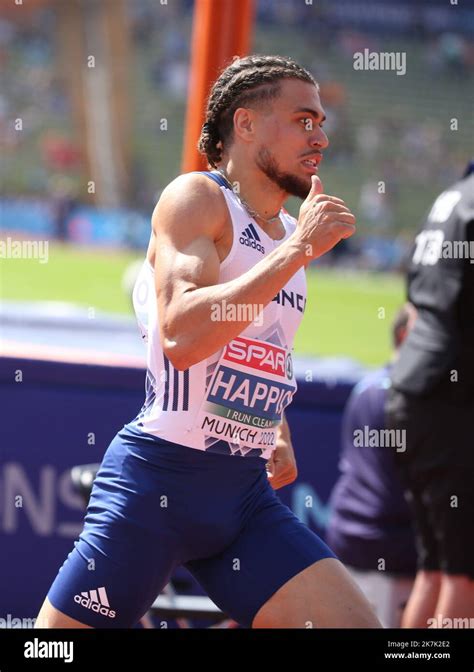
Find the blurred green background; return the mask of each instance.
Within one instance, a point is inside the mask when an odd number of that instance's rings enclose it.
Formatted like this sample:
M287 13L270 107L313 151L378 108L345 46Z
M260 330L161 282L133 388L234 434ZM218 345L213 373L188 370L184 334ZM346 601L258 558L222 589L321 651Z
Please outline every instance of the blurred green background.
M409 249L421 220L437 195L459 178L472 150L474 131L474 48L468 22L462 19L466 6L449 12L439 2L383 3L319 2L310 7L301 0L257 0L252 52L290 56L309 69L320 84L322 101L328 116L326 127L330 142L320 172L325 191L343 198L358 217L358 232L350 242L354 247L352 260L343 263L333 258L315 264L308 272L309 295L304 320L295 344L297 352L321 355L347 355L374 366L387 360L390 350L390 322L404 298L401 256ZM163 6L155 0L124 0L131 47L126 66L129 72L127 93L131 111L129 185L123 204L148 219L163 188L180 172L190 55L193 0L174 0ZM2 134L0 172L2 197L47 198L56 179L66 177L75 198L88 204L85 186L89 177L82 161L73 161L62 171L45 158L52 134L81 153L56 40L60 3L50 0L21 25L12 11L4 19L1 50L6 64L4 95L8 102L0 112L6 118L22 117L25 121L23 132ZM115 313L131 313L130 301L121 284L127 264L144 256L144 249L124 250L51 242L48 265L29 260L2 260L0 297L13 300L69 301ZM383 71L356 71L353 67L354 52L365 50L403 53L406 57L406 75ZM373 262L362 249L372 237L398 247L399 259L393 263ZM297 217L300 202L290 198L287 207ZM386 184L383 196L376 192L379 182Z
M403 284L400 275L335 270L326 268L313 268L307 272L308 296L304 318L295 342L295 351L302 354L335 355L345 354L370 365L376 365L387 360L390 348L389 325L397 309L403 301ZM20 300L72 301L83 306L116 313L132 314L131 302L122 287L122 277L129 263L137 259L137 254L126 252L109 252L106 256L99 250L82 250L66 245L54 244L49 247L49 263L44 265L30 260L2 260L2 295L6 298Z

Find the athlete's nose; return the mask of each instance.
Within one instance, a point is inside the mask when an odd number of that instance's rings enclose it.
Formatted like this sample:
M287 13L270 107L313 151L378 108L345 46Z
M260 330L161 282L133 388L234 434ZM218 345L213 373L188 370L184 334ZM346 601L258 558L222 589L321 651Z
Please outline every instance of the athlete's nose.
M329 145L329 141L327 135L321 127L317 126L314 134L311 138L311 147L318 147L324 149Z

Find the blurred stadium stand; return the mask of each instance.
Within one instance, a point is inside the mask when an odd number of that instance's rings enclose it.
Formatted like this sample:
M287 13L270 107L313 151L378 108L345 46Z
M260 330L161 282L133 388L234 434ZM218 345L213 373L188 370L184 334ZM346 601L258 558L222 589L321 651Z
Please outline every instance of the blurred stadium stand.
M466 160L466 149L474 134L472 111L474 84L474 9L464 5L452 6L442 1L340 2L316 2L313 7L297 0L258 0L253 52L288 53L310 69L321 84L323 102L328 113L327 130L331 141L320 172L327 190L343 197L358 214L359 232L372 235L371 252L363 265L371 265L375 238L397 242L388 255L378 254L375 265L389 264L399 248L405 249L409 235L440 188L458 177ZM0 176L3 198L34 198L51 203L49 227L74 238L77 229L91 231L91 242L101 242L101 234L75 206L92 202L87 190L88 166L75 117L68 70L63 67L64 45L54 38L64 18L53 0L19 18L19 12L0 10L0 62L5 73L0 102L1 153ZM135 211L147 221L161 190L180 170L184 114L186 102L193 0L174 0L166 5L149 0L124 0L124 30L130 42L119 68L129 72L122 80L130 85L121 97L123 109L129 107L130 149L124 150L128 162L121 206ZM406 52L407 72L403 77L394 72L354 71L353 53L364 50ZM146 233L130 241L119 226L118 244L143 245ZM387 193L381 199L376 184L385 180ZM23 119L23 131L14 130L13 119ZM95 217L107 228L108 211ZM15 229L35 216L16 218ZM458 131L449 130L452 118L458 119ZM295 214L296 202L289 201L289 208ZM13 225L5 210L5 224ZM357 247L350 250L357 257L361 250Z

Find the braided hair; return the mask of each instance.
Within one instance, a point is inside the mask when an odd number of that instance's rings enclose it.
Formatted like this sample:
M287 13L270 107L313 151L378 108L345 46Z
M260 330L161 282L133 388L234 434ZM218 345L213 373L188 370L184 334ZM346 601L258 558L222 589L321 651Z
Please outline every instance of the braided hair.
M278 56L268 56L253 55L242 58L237 57L223 70L213 86L208 99L205 120L198 143L198 148L201 153L206 155L210 165L215 168L221 160L224 143L232 140L233 130L233 119L236 109L254 104L262 105L277 97L280 91L280 81L284 79L297 79L318 86L311 74L290 58Z

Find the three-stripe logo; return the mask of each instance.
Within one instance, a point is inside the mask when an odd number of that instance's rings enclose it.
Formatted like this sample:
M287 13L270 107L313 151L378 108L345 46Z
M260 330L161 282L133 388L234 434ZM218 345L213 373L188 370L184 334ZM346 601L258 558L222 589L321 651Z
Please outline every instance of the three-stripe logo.
M110 606L105 587L100 587L100 588L88 591L81 592L80 595L74 595L74 601L84 607L109 618L115 618L116 612L110 608Z
M261 243L260 238L253 224L250 222L248 226L244 230L239 238L239 242L244 245L256 249L263 254L265 253L265 249Z
M182 371L175 368L163 352L164 368L164 376L163 411L189 411L189 368Z

